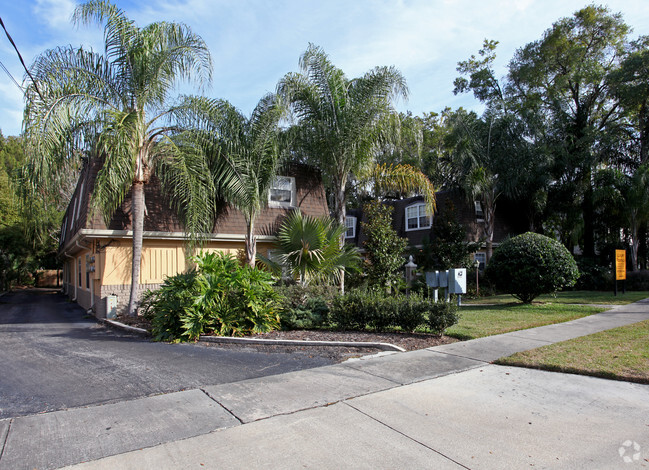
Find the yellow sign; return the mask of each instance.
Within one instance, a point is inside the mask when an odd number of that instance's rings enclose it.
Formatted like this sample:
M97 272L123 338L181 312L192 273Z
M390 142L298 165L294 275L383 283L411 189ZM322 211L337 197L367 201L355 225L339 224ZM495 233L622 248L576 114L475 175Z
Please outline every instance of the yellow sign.
M626 280L626 250L616 250L616 280Z

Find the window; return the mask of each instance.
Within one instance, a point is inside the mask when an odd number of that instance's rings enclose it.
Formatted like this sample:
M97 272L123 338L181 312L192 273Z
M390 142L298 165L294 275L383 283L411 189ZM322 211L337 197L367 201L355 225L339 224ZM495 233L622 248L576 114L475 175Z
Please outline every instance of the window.
M483 222L484 220L484 213L480 201L474 201L476 218L478 222Z
M431 227L431 216L424 203L408 206L406 209L406 231L425 229Z
M486 263L486 253L482 252L478 252L474 254L474 260L475 260L479 261L480 265L479 266L479 270L482 271L485 269Z
M296 197L296 192L295 177L277 176L272 185L269 192L269 207L295 207Z
M78 261L78 286L80 287L82 286L82 282L81 265L81 258L79 258Z
M86 281L86 288L89 289L90 287L90 268L91 260L90 255L86 254L86 263L85 267Z
M345 228L346 226L345 238L355 238L355 233L357 218L352 216L349 216L345 218Z

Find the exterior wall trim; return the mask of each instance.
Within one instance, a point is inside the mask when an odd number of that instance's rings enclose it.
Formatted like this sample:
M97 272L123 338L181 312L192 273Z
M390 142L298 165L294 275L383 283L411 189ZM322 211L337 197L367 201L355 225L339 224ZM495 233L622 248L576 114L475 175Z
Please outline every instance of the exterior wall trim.
M80 229L67 244L61 252L64 255L69 257L71 253L89 248L78 245L80 241L99 238L117 238L128 239L133 237L133 230L109 230L87 229ZM190 237L184 232L145 231L143 234L143 240L189 240ZM245 234L224 234L217 233L213 234L204 234L203 239L207 241L245 242ZM258 235L256 238L258 242L272 242L276 241L276 236L266 235Z

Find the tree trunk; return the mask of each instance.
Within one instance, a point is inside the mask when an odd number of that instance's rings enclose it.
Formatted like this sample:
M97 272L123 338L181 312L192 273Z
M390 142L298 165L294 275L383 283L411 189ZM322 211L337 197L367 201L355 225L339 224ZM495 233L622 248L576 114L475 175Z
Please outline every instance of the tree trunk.
M633 214L631 218L631 248L631 270L635 272L638 268L638 259L639 237L639 225L635 214Z
M484 211L485 221L486 253L485 255L486 259L486 263L488 264L493 253L493 239L494 235L495 215L495 206L491 205L492 206L485 207L485 213Z
M645 163L649 158L649 110L646 103L643 103L639 112L640 143L640 164Z
M584 234L583 238L584 242L583 253L585 257L594 258L595 254L594 217L593 191L591 177L592 171L588 170L586 180L587 188L584 193L584 200L582 205L582 209L584 228Z
M132 189L131 222L132 222L133 236L132 276L129 302L128 307L128 316L136 316L137 312L138 291L140 275L141 256L142 252L143 236L144 208L145 203L144 186L144 182L134 182Z
M638 255L638 262L641 269L647 269L647 265L646 261L647 257L647 224L646 222L641 225L639 230L639 234L638 236L639 240Z
M334 188L334 206L333 215L339 224L344 225L346 216L345 197L345 192L346 178L343 178L338 187ZM339 286L341 295L345 293L345 272L343 268L340 273L340 277ZM345 235L343 232L340 242L340 247L343 248L345 243Z
M251 217L247 222L247 228L245 242L246 262L250 267L254 268L256 260L256 238L254 234L254 223Z

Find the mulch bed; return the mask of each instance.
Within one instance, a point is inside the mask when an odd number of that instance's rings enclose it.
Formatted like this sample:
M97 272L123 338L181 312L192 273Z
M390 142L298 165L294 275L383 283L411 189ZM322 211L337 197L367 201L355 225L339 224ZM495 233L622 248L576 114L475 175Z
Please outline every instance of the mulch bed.
M452 337L420 333L401 333L397 332L387 333L351 331L313 330L281 330L263 334L251 335L252 338L284 340L357 342L390 343L409 351L427 348L459 341ZM291 353L295 352L315 356L326 357L336 362L340 362L349 358L380 353L380 349L332 346L295 346L273 345L255 345L200 343L208 347L213 347L225 349L241 349L250 348L261 352L276 353ZM150 323L142 317L135 317L119 316L116 320L128 325L146 329L150 331Z

